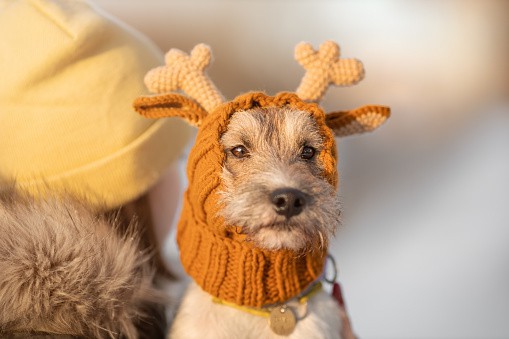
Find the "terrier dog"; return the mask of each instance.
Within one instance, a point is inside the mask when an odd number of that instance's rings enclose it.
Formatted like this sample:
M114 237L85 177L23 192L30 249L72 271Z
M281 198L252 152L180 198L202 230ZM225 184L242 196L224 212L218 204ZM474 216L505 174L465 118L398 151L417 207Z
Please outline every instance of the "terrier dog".
M178 116L199 128L196 142L189 156L187 173L189 181L177 234L182 264L193 280L184 297L170 333L170 338L278 338L285 335L294 338L341 338L341 309L337 302L320 288L329 242L340 222L340 206L337 194L337 174L334 136L344 136L373 130L389 118L389 107L370 105L353 110L325 114L317 105L306 101L319 101L329 83L351 85L363 77L362 64L356 60L339 58L339 48L334 42L326 42L315 52L309 44L297 45L296 58L308 71L296 93L281 93L273 97L260 93L247 93L225 104L216 88L203 73L211 58L209 47L197 45L189 56L179 50L170 50L166 56L166 65L153 70L146 75L145 81L150 90L160 95L138 98L134 105L136 110L145 117L153 118ZM182 89L196 100L167 91Z
M326 246L340 222L340 203L334 187L321 176L323 169L315 156L322 150L322 140L315 121L306 112L287 109L266 108L250 110L234 114L221 141L226 157L221 177L226 188L220 193L225 207L222 214L228 224L242 226L241 230L256 246L270 250L287 248L300 252L319 238L319 246ZM268 327L266 318L237 310L214 302L208 294L192 283L183 300L171 333L171 338L280 338ZM299 324L292 333L292 338L340 338L339 304L327 292L320 291L304 304L299 303L297 298L287 301L288 312L293 312Z

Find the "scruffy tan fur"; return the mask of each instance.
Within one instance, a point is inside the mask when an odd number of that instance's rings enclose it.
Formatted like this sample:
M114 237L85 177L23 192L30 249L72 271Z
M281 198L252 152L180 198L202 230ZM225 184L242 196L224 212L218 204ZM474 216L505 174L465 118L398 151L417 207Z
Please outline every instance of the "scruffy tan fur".
M148 253L139 251L136 225L131 225L130 231L121 236L116 231L116 221L95 216L83 205L69 199L48 198L43 200L37 200L10 189L0 193L0 337L17 333L22 336L37 333L66 334L91 338L140 338L137 327L140 322L146 321L146 311L162 296L153 286L153 271L147 263L149 259Z
M221 140L226 156L222 177L226 189L222 193L222 200L225 206L223 215L229 224L239 225L243 227L243 232L260 247L271 249L290 248L294 250L301 250L311 243L318 242L324 246L340 224L340 204L334 188L321 176L323 168L316 156L309 160L303 160L300 156L305 145L313 147L317 154L322 150L322 140L316 123L308 113L289 109L273 108L261 108L235 113L230 121L227 132L222 136ZM269 196L275 189L290 188L300 190L306 197L306 206L300 214L288 219L276 213ZM232 155L231 150L238 145L244 145L249 152L249 157L239 159Z

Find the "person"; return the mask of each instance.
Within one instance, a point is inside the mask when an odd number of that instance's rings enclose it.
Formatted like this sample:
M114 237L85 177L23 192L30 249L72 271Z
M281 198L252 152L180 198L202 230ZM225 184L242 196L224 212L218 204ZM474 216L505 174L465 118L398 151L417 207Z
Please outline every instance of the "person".
M147 93L142 79L147 71L163 63L163 54L154 44L140 33L84 0L0 0L0 63L2 70L0 85L0 178L3 186L15 185L19 189L41 199L51 192L82 201L95 215L116 221L121 231L127 231L134 219L138 220L141 251L155 251L150 263L160 275L170 275L161 256L161 241L167 233L178 202L179 177L175 164L188 140L189 128L178 120L152 120L141 117L132 109L134 98ZM164 335L162 326L161 333L150 338ZM162 186L166 194L160 194Z

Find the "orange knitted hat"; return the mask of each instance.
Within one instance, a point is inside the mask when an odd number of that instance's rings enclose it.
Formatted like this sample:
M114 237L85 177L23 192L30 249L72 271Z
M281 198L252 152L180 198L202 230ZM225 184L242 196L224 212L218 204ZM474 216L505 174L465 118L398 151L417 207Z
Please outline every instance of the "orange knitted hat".
M323 176L332 186L337 187L336 151L334 134L343 135L358 133L376 128L389 117L389 108L381 106L365 106L356 110L327 114L315 103L309 103L304 100L319 100L330 82L340 85L348 85L359 81L364 73L360 61L339 59L339 50L336 44L328 42L321 46L318 52L309 49L310 45L302 44L297 47L296 56L308 71L296 93L280 93L273 97L257 92L244 94L227 103L221 103L222 97L203 72L211 57L209 48L204 45L197 45L189 56L178 50L171 50L166 57L167 65L149 72L146 78L147 87L155 92L167 92L181 88L187 93L192 93L197 102L178 94L170 93L138 98L135 102L135 108L142 115L153 118L178 115L199 128L197 138L188 160L187 173L189 184L185 197L177 234L181 260L185 270L203 290L218 298L243 306L260 307L283 302L298 295L321 275L328 249L310 246L303 255L287 249L279 250L265 250L257 247L236 231L236 225L228 225L220 215L221 206L218 194L222 189L221 174L225 156L219 140L227 129L231 116L236 112L258 107L289 107L308 112L316 121L324 142L319 158L324 168Z

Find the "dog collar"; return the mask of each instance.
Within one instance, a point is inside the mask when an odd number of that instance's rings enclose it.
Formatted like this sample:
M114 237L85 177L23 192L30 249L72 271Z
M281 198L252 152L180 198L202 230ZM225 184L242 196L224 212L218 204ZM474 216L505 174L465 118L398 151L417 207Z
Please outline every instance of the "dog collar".
M258 308L239 305L213 296L212 300L214 303L223 305L235 308L235 309L243 311L253 315L261 316L265 317L269 317L271 312L275 308L279 308L288 303L286 302L282 304L273 305L266 307ZM295 298L299 304L304 304L317 293L322 290L323 287L321 282L317 282L311 286L300 296Z
M274 305L266 307L258 308L238 305L213 296L212 300L214 303L234 308L241 311L257 316L268 318L269 325L272 331L276 334L285 336L292 333L298 320L302 320L306 316L307 312L306 311L302 317L298 317L296 310L292 307L287 306L291 300L289 300L282 304ZM322 283L319 281L312 285L298 297L294 298L299 305L306 305L309 299L322 290Z

